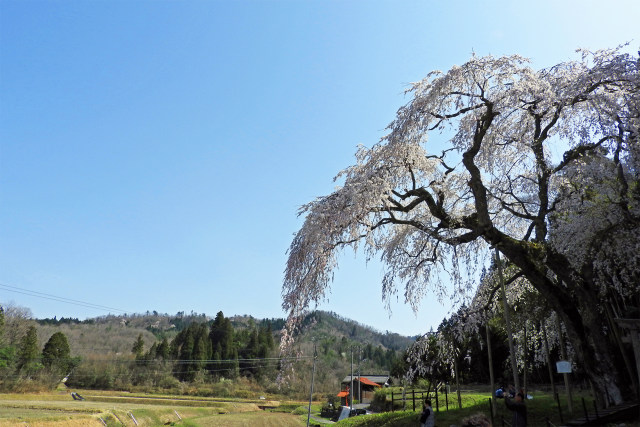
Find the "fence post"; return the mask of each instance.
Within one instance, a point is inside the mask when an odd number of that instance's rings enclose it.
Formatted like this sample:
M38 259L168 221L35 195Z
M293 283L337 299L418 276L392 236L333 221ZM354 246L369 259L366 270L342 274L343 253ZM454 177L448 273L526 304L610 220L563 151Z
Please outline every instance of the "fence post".
M415 389L413 389L412 392L412 409L414 413L415 411L415 406L416 408L415 401Z
M559 416L560 418L561 424L564 424L563 416L558 392L557 394L556 392L555 396L558 407Z
M448 384L445 384L445 397L446 407L446 411L448 411Z
M491 421L491 424L494 425L494 414L493 409L492 398L489 398L489 405Z
M392 390L391 395L391 411L394 412L394 393Z
M436 386L435 391L436 408L437 412L439 412L439 408L438 395L438 389Z

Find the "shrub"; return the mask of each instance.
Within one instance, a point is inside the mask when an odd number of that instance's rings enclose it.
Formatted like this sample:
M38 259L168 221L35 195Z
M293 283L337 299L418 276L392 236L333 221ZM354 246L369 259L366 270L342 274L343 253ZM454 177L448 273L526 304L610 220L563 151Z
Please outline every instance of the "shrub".
M297 415L303 415L308 413L308 407L300 406L298 407L296 407L292 412L292 414Z
M375 412L385 412L391 410L391 402L387 400L387 394L384 389L380 389L374 393L374 397L370 405L370 409Z

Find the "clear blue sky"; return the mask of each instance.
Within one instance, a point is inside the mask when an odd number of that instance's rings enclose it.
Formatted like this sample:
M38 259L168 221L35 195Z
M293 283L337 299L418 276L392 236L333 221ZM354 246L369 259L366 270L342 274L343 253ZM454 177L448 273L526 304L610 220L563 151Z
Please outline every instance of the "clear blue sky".
M18 1L0 0L0 286L0 302L30 307L35 317L95 317L110 312L23 294L24 289L137 313L149 311L248 314L258 317L285 317L281 307L281 288L287 249L302 220L296 216L299 206L333 190L335 173L353 163L357 144L374 145L405 99L407 83L418 80L434 69L445 70L468 59L472 53L498 55L516 53L531 58L536 69L576 57L575 48L606 49L631 40L631 50L640 46L639 1L343 1L320 0L270 1ZM428 296L416 318L400 300L389 319L381 300L379 264L366 265L349 253L337 272L328 303L319 306L383 331L412 335L435 329L450 309Z

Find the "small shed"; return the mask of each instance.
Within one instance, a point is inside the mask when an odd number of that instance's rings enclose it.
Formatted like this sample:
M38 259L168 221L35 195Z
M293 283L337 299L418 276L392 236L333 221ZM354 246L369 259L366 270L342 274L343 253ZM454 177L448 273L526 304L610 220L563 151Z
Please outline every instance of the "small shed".
M379 388L389 385L389 375L362 375L360 376L353 376L353 399L361 402L362 403L370 403L373 399L375 391ZM349 391L351 386L352 376L348 375L343 379L342 384L341 391L337 396L341 398L341 404L344 406L349 405Z

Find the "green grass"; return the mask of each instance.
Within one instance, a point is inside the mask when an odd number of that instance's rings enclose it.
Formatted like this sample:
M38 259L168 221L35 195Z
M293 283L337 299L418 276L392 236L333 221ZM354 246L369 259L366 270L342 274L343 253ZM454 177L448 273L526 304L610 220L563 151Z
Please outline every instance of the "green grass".
M289 427L306 425L308 401L260 401L260 403L271 402L274 406L264 411L258 409L258 402L240 399L221 399L165 395L157 396L139 393L80 391L87 401L73 401L68 393L0 394L0 427L22 424L34 424L47 427L69 427L102 426L97 417L103 418L110 426L121 426L119 419L133 426L129 413L133 414L141 426L152 426L169 425L195 427L240 426ZM459 425L463 418L479 412L489 414L489 393L467 391L462 394L462 409L458 409L456 393L449 395L449 411L440 395L438 408L433 401L437 426ZM416 400L416 411L405 410L355 417L339 422L338 426L368 427L373 426L389 427L417 425L421 408ZM556 425L561 425L557 403L549 393L532 392L534 399L527 401L530 426L545 426L547 417ZM574 417L569 417L565 399L561 399L564 422L582 415L582 396L576 393L574 400ZM494 425L499 426L503 417L510 421L511 413L506 409L503 399L498 399ZM322 404L314 402L311 409L311 425L316 426L326 424L319 417ZM627 423L626 427L640 427L640 423ZM406 408L411 409L414 403L408 398Z
M435 399L431 399L434 407L436 426L459 425L462 419L472 414L483 413L490 417L489 399L490 393L462 393L462 409L458 409L457 396L453 393L449 395L449 410L447 411L443 399L439 399L439 409L435 408ZM406 410L354 417L338 422L337 426L362 427L378 426L389 427L419 425L419 415L421 410L416 400L416 411ZM533 399L526 401L528 416L528 425L533 426L545 426L547 419L557 426L561 424L560 416L557 403L551 394L538 392L533 394ZM561 408L564 422L574 418L579 418L583 414L581 397L584 397L586 402L591 402L587 409L592 408L593 403L587 395L575 395L573 401L574 414L570 416L566 403L566 398L561 399ZM502 419L510 422L512 414L506 407L503 399L497 399L496 412L494 419L494 426L502 425ZM626 422L626 427L640 427L640 423ZM406 405L407 409L412 409L412 402L409 398Z

